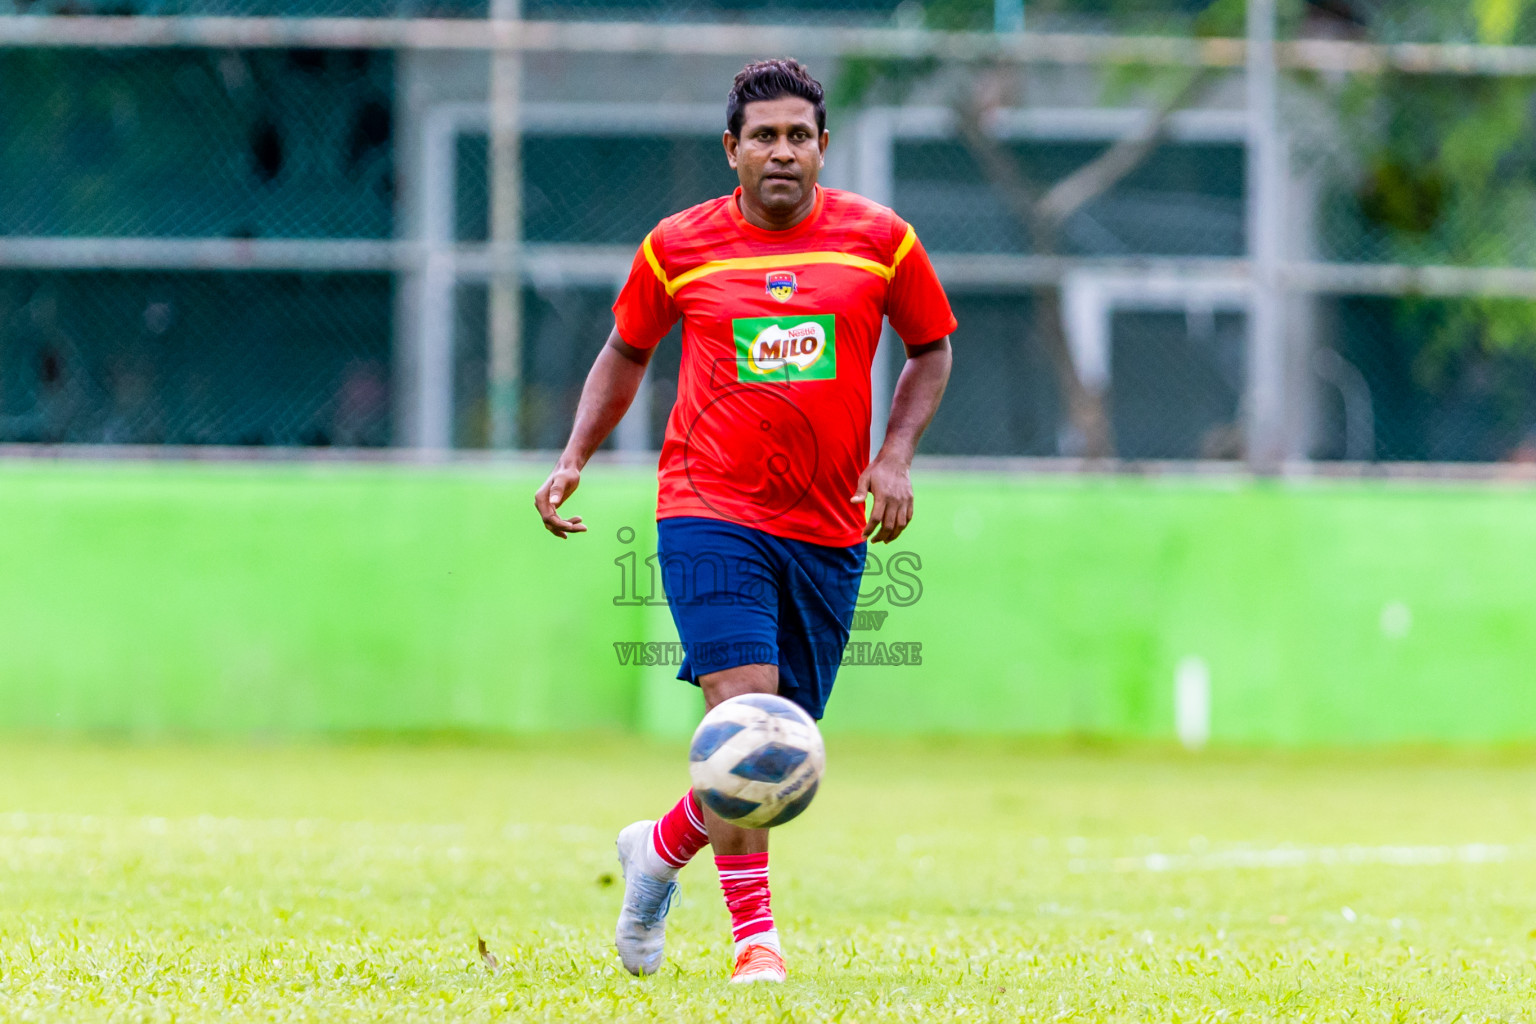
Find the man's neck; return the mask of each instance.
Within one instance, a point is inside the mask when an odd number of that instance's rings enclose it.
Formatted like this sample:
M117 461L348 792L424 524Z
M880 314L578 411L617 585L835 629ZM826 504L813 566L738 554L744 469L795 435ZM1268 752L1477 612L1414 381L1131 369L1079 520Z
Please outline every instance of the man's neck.
M819 186L813 186L812 192L783 219L773 218L768 210L748 201L747 194L744 189L738 202L738 208L747 222L755 227L770 231L783 231L791 229L805 220L815 208L819 190Z

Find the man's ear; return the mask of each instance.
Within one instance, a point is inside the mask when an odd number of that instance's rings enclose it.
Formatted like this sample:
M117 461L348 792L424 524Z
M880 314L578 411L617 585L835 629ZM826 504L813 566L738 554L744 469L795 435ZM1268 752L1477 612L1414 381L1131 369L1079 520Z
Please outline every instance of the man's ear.
M732 169L737 169L737 148L740 140L729 131L723 133L722 143L727 157L729 167Z
M825 161L825 155L830 139L830 135L828 131L824 129L821 134L819 141L820 166L824 167Z

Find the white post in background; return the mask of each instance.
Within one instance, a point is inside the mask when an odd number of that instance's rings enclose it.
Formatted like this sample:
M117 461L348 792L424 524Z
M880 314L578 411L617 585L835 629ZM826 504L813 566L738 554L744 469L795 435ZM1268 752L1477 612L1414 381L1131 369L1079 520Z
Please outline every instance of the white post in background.
M520 115L522 59L520 51L498 50L491 55L490 92L490 130L491 240L495 268L489 285L488 394L490 409L490 443L493 448L515 448L518 443L518 428L522 347L522 293L521 248L523 229ZM492 0L490 15L497 23L521 23L521 0Z
M1174 702L1176 733L1181 744L1188 750L1200 750L1206 746L1210 737L1211 694L1209 668L1204 660L1194 655L1181 660L1176 668Z
M860 112L853 125L854 169L852 191L883 205L890 206L894 200L894 112L884 108L872 108ZM877 452L884 439L894 384L891 370L892 360L890 349L901 342L887 324L882 332L871 366L871 453Z
M1249 465L1261 473L1277 469L1286 455L1286 376L1284 306L1280 267L1284 252L1284 210L1287 179L1278 121L1278 78L1275 53L1276 0L1247 0L1246 94L1248 113L1247 164L1247 218L1253 297L1249 312L1246 409L1246 446Z
M421 148L422 188L421 235L424 259L416 284L416 314L410 445L425 452L442 452L453 444L453 349L455 285L458 277L453 233L456 124L450 116L443 115L438 107L423 119Z

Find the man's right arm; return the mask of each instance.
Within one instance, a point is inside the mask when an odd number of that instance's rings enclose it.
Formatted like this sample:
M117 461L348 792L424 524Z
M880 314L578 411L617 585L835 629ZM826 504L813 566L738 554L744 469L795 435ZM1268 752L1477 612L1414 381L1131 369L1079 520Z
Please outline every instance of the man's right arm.
M559 506L579 487L581 469L618 424L634 400L654 349L633 346L624 341L615 327L590 370L583 387L570 438L553 471L535 495L535 505L546 528L554 535L563 539L570 533L585 532L587 528L579 515L566 519L558 515Z

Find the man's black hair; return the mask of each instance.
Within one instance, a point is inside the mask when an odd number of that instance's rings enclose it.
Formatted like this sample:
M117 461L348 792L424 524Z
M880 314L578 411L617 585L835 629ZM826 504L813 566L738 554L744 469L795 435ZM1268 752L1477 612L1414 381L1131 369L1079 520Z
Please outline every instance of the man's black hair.
M751 62L736 76L728 98L726 111L728 128L733 136L739 137L744 119L744 108L749 102L774 100L788 96L803 98L814 106L818 132L825 130L826 117L824 89L797 60L785 58Z

